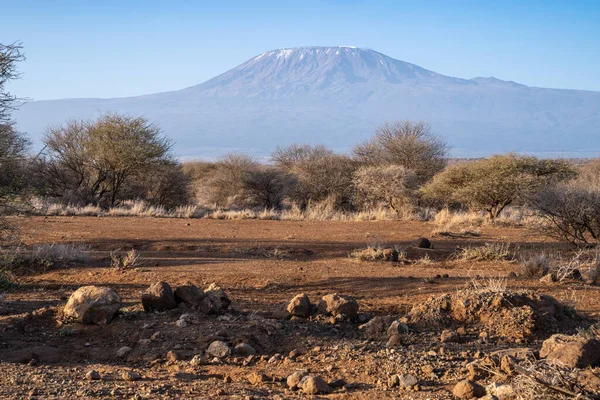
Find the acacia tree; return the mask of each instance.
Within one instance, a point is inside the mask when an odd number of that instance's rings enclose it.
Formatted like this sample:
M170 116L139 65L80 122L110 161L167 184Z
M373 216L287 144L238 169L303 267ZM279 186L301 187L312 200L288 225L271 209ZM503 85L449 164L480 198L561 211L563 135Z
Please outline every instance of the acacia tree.
M95 204L102 206L115 206L119 201L126 185L132 183L134 178L164 170L165 166L175 165L170 154L171 142L161 134L161 130L144 118L119 115L106 115L94 121L72 121L62 126L49 128L44 139L46 154L42 167L42 174L47 183L48 195L73 202Z
M508 206L515 203L525 201L527 197L547 186L575 177L576 173L572 166L566 161L562 160L537 159L536 157L509 154L505 155L496 155L489 158L475 161L459 163L448 168L436 176L429 184L421 189L425 197L447 204L454 203L461 203L473 210L480 211L486 211L491 221L495 218Z
M372 138L366 142L354 148L353 152L356 158L360 163L368 165L398 165L412 171L416 176L419 185L426 183L436 174L446 168L448 147L443 139L432 132L430 126L423 122L401 121L391 123L387 122L378 128Z

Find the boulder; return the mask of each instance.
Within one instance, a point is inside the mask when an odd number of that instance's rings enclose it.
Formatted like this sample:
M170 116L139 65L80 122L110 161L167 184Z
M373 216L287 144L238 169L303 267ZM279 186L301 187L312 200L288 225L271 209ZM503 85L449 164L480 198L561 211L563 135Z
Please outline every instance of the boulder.
M302 317L305 318L310 316L311 310L311 304L309 299L306 294L302 293L295 296L288 304L286 308L287 312L292 316Z
M333 390L321 377L313 375L304 376L297 386L306 394L314 395L319 394L327 394L332 392Z
M324 296L319 303L318 308L319 312L335 316L341 315L351 319L356 317L358 312L359 306L354 297L349 296L336 293Z
M600 365L600 340L577 335L570 336L566 335L556 334L543 342L540 352L540 357L545 359L550 362L558 363L571 368L585 368Z
M203 304L203 300L205 299L206 295L202 290L190 282L186 282L185 284L176 288L174 292L175 301L178 303L183 303L191 308L202 308Z
M484 387L470 380L466 379L456 384L453 390L453 393L457 398L466 400L474 398L480 398L486 395L486 391Z
M204 292L206 295L205 299L203 300L204 306L210 313L214 313L219 314L227 310L231 303L231 301L225 291L215 283L212 283Z
M163 311L171 310L177 307L177 305L174 294L169 284L165 282L156 282L149 287L142 295L142 303L143 307L146 312Z
M84 286L76 290L70 297L63 311L65 319L86 324L107 324L117 315L122 305L120 296L113 289L108 287Z

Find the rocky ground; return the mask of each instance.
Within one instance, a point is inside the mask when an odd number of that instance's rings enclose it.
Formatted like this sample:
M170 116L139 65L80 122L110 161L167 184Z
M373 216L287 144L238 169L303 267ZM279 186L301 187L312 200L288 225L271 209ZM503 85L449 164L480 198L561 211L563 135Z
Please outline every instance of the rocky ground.
M92 256L88 261L22 277L18 287L7 290L0 302L0 398L282 398L397 398L414 399L491 398L506 399L596 398L600 390L600 344L594 324L600 315L600 287L577 279L545 283L533 278L496 279L519 270L516 262L459 262L451 256L460 248L496 241L512 242L520 253L569 250L549 241L526 229L484 229L480 238L432 238L433 250L414 247L417 238L428 235L434 227L425 223L371 222L314 222L171 220L163 219L42 217L18 220L27 247L43 243L86 243ZM377 241L403 248L409 260L394 262L368 262L349 259L349 252ZM111 269L109 252L116 249L138 249L146 262L130 270Z

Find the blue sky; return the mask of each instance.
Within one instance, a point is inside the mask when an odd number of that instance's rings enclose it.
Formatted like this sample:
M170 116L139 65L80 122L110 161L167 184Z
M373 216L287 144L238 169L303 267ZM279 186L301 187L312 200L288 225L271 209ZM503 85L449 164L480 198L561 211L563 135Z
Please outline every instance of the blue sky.
M374 49L387 55L447 75L465 78L492 76L533 86L600 91L600 1L509 0L369 1L356 0L302 1L175 1L131 0L127 1L1 0L0 43L22 40L28 60L21 65L22 79L9 85L15 95L35 99L51 99L71 97L115 97L145 94L179 89L203 82L265 51L276 48L315 45L349 45Z

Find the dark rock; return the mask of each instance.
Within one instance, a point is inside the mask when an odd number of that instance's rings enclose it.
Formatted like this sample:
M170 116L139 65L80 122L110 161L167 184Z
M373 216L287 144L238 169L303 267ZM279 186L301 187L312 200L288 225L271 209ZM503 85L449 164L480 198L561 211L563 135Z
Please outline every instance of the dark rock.
M156 282L147 289L142 295L142 303L143 307L146 312L165 311L173 309L177 307L177 304L175 300L174 294L169 284L165 282Z

